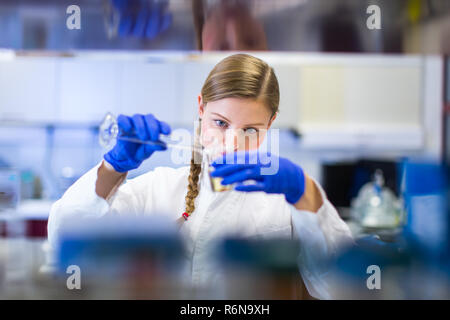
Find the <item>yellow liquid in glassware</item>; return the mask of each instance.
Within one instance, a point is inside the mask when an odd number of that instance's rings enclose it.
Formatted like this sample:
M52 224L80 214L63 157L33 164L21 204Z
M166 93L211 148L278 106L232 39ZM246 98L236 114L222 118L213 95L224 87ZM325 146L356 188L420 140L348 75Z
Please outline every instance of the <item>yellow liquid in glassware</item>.
M225 153L226 151L228 151L221 146L219 147L211 147L205 152L207 161L208 172L211 184L211 187L214 192L221 192L228 191L233 189L233 184L226 185L222 185L221 182L224 179L221 177L212 177L211 174L213 170L214 172L214 168L211 164L214 159L219 156Z
M211 172L215 169L211 166L209 166L208 171L210 179L212 190L216 192L221 192L231 190L233 188L231 184L229 185L222 185L221 182L224 179L221 177L212 177L211 174Z

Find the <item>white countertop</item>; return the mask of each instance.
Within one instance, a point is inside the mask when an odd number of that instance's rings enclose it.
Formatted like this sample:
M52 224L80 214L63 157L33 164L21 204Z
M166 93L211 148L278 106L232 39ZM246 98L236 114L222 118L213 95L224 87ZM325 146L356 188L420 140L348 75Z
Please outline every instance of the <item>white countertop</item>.
M51 206L54 202L54 201L38 199L30 199L21 201L17 208L7 209L0 211L0 220L3 220L13 218L36 219L39 220L47 220L48 218Z

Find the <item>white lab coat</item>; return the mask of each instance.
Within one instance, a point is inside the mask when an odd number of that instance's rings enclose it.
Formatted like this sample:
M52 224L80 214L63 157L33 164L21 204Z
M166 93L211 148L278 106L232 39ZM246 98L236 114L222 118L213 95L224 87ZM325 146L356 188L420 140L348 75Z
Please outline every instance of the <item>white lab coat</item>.
M330 298L326 280L327 270L321 266L321 260L335 254L341 246L352 242L351 232L346 224L341 220L332 204L327 199L321 186L316 182L324 200L322 207L316 213L298 210L286 201L283 195L254 192L250 193L234 191L216 193L211 190L208 174L203 170L199 177L200 191L195 201L195 210L181 229L187 248L187 257L186 272L193 285L207 285L221 280L220 275L211 260L213 244L223 236L232 235L267 238L274 237L294 238L299 240L301 249L298 259L300 272L310 295L324 300ZM180 217L185 208L185 196L187 191L189 166L179 168L161 167L122 183L111 197L106 200L98 196L95 191L95 185L99 163L71 186L60 199L53 204L48 221L48 236L51 247L56 248L58 233L64 221L68 219L88 217L99 217L109 214L117 214L146 215L154 213L165 213L174 220Z

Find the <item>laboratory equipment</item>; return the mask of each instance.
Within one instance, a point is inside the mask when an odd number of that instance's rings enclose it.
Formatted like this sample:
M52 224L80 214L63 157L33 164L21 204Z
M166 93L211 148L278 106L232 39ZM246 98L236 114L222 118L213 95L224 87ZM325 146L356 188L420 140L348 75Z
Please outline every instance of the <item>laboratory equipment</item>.
M165 137L162 134L159 141L141 140L137 138L126 136L122 133L117 121L117 119L112 113L107 113L104 118L99 127L99 142L101 146L106 148L111 147L114 143L116 139L126 141L142 144L154 145L165 146L169 148L183 149L188 150L193 150L201 152L201 149L195 147L191 145L184 145L176 142L178 141L171 140L170 135Z
M208 173L211 185L212 190L216 192L222 192L232 190L234 185L232 184L226 185L222 185L221 183L223 179L222 177L214 177L210 174L216 169L212 166L212 163L216 157L217 152L214 150L218 150L215 148L211 149L206 149L205 152L206 161Z
M404 222L404 216L400 200L398 200L390 189L384 186L384 179L382 171L377 168L372 181L364 185L359 192L357 198L352 201L352 216L363 228L370 229L394 229L400 227Z
M214 169L211 164L214 159L219 155L228 151L232 151L231 148L224 147L215 142L211 144L207 149L199 146L181 144L177 141L172 140L170 136L160 135L159 141L145 141L132 137L126 136L122 134L116 117L112 113L107 113L104 118L99 127L99 142L101 146L107 148L112 146L116 139L143 144L165 146L168 148L191 150L203 155L203 159L206 163L206 167L210 178L212 190L218 192L226 191L232 189L234 185L222 185L221 183L222 177L212 177L211 173Z
M9 168L0 169L0 209L16 208L20 200L20 192L21 188L20 177L20 172L17 170Z
M228 191L233 189L233 185L232 184L228 185L222 185L221 182L224 179L220 177L213 177L212 178L211 173L214 169L210 166L209 165L208 170L211 183L211 187L213 191L218 192Z
M395 241L384 242L374 236L355 239L355 245L338 255L333 268L329 273L334 279L331 289L338 299L448 299L450 292L449 226L449 215L448 168L440 162L406 159L402 164L401 193L404 200L407 214L402 232L396 237ZM379 278L380 290L368 290L377 276ZM347 290L341 290L344 285Z
M450 195L449 191L449 169L440 163L412 160L408 160L403 163L402 188L402 194L405 200L405 206L408 218L404 230L405 236L418 248L426 255L428 260L439 257L445 256L450 257L450 226L449 199Z

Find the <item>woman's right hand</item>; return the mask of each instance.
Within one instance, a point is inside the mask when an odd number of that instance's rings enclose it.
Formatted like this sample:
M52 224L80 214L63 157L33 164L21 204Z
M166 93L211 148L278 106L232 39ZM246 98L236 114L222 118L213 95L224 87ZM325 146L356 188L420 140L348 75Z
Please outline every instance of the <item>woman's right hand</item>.
M116 145L110 151L104 155L104 159L118 172L124 172L138 168L143 161L152 155L154 151L168 149L163 145L155 145L143 144L117 139ZM120 130L122 136L147 141L159 141L159 134L170 135L171 129L167 123L158 120L151 114L143 115L137 114L132 117L123 115L119 115L117 119Z

